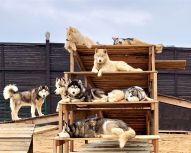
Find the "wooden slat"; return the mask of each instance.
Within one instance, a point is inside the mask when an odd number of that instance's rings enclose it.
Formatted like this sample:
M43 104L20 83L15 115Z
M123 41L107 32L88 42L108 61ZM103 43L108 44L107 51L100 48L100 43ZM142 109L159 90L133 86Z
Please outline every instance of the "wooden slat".
M30 125L30 124L34 124L36 125L50 123L54 122L58 122L58 113L54 113L56 114L53 114L41 116L30 118L23 119L15 121L10 121L2 122L2 123L1 125L0 123L0 128L2 124L6 123L18 123L18 124L22 123L26 123Z
M69 140L67 141L74 140L79 140L77 141L84 140L101 140L99 141L104 140L109 140L111 141L115 140L117 141L119 139L117 138L111 140L109 137L109 139L105 138L63 138L56 136L58 137L53 138L56 140ZM158 135L138 135L133 139L132 140L136 139L134 140L153 140L160 139L160 136Z
M164 95L158 95L158 100L161 102L173 105L182 107L187 108L191 108L191 101L183 99L176 97Z
M121 71L119 72L106 72L102 74L105 75L111 75L109 76L114 75L119 75L120 73L120 75L135 74L144 74L157 73L156 71L144 71L130 72ZM96 73L87 71L82 71L80 72L64 72L65 74L76 75L91 75L89 76L93 75L91 76L98 75Z
M155 65L156 63L156 68L157 70L162 69L183 69L183 71L186 67L186 60L156 60Z

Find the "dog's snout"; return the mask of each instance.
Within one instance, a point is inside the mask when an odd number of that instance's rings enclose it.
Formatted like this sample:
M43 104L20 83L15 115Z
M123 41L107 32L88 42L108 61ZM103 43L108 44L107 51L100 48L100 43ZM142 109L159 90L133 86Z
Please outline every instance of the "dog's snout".
M71 92L74 94L75 94L75 92Z
M100 58L99 61L100 62L101 62Z

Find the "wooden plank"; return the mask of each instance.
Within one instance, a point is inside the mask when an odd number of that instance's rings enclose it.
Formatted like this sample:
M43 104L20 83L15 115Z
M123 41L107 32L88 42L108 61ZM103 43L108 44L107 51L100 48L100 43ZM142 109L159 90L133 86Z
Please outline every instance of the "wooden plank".
M57 122L58 122L58 114L56 113L54 114L53 114L41 116L30 118L23 119L15 121L7 121L0 123L0 125L1 127L1 124L10 123L20 123L33 124L37 125L50 123Z
M38 134L50 131L55 130L59 129L58 128L58 125L45 125L47 126L40 127L36 127L34 131L34 134Z
M121 71L119 72L104 72L103 75L111 75L109 76L114 75L119 75L120 73L120 75L135 74L144 74L157 73L156 71L143 71L131 72ZM76 75L91 75L89 76L93 75L91 76L98 75L96 73L87 71L82 71L80 72L64 72L65 74Z
M62 138L57 136L53 139L58 140L69 140L67 141L74 140L80 141L83 140L110 140L111 141L116 140L117 142L118 138L117 137L111 140L110 138L106 139L108 138ZM135 135L137 136L133 139L131 139L134 140L134 139L137 140L149 140L160 139L160 136L158 135Z
M157 70L162 69L180 69L184 70L186 67L186 60L156 60L155 65L156 63L156 68Z
M183 99L176 97L165 95L161 95L160 93L158 96L158 99L160 102L169 104L182 107L191 109L191 101Z

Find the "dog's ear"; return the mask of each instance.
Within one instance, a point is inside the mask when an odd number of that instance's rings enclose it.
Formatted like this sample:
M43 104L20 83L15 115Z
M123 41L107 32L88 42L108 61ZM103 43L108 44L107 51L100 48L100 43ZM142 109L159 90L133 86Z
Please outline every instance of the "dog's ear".
M104 49L104 53L107 54L107 49Z
M68 83L69 85L72 81L70 78L68 81Z
M80 80L78 80L78 82L81 86L82 85L82 81Z
M58 78L56 78L56 82L58 82Z
M95 53L97 53L98 49L96 47L95 49Z
M48 86L46 85L45 84L45 89L48 90L49 90Z
M42 86L39 86L38 90L42 90Z
M114 41L118 39L118 37L112 37L112 38Z

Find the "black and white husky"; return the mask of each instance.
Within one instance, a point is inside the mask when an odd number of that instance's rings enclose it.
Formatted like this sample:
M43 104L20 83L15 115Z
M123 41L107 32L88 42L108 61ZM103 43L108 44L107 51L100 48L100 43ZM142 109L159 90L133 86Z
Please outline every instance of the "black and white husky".
M71 102L81 102L79 101L84 102L107 102L107 97L104 91L100 89L96 88L89 89L85 88L81 80L69 80L68 86L67 87L67 91L68 97L69 97Z
M122 90L115 89L117 90L112 90L112 91L108 93L108 101L111 102L117 102L125 99L126 100L130 102L147 101L145 100L150 101L154 100L150 98L149 98L143 88L142 88L138 86L133 86L126 89Z
M65 123L64 127L62 132L58 134L61 137L83 138L105 138L112 139L117 138L119 142L120 148L123 148L128 140L133 138L136 136L136 132L124 122L121 120L116 119L98 118L88 118L90 119L81 120L69 125Z
M49 90L47 86L41 86L37 88L35 88L29 91L18 92L18 87L15 85L10 84L5 87L3 93L5 99L10 99L10 104L12 120L17 120L22 119L18 117L18 113L21 107L24 106L31 106L31 116L33 117L37 116L35 114L35 110L37 109L39 116L45 115L43 114L42 113L42 106L46 97L49 95Z

